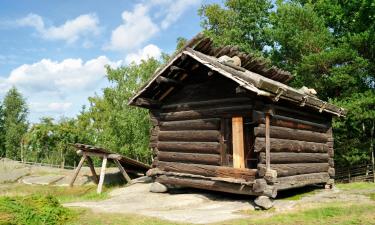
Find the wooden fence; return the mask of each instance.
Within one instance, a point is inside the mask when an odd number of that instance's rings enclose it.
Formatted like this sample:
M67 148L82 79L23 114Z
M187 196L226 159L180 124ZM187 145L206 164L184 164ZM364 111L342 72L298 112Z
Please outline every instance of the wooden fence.
M336 169L335 181L340 183L361 182L374 182L374 176L373 174L374 172L371 164L365 164L361 165L357 165L349 167L338 168L334 168Z

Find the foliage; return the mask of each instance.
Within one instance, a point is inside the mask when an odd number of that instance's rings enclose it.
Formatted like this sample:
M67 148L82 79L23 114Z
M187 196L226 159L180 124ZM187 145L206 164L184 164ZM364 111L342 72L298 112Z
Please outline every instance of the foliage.
M6 153L5 146L5 129L4 112L3 107L0 101L0 157L4 157Z
M74 165L74 161L78 161L78 157L75 152L75 148L70 144L77 143L90 143L90 140L84 130L80 128L77 120L64 118L56 123L52 118L42 118L39 123L33 125L24 137L24 159L28 161L41 162L56 164L60 163L62 167L66 164L70 165Z
M12 87L7 93L4 98L3 104L4 122L5 134L5 138L6 157L17 160L21 160L21 144L23 136L26 133L28 125L27 120L27 115L28 109L25 100L15 87Z
M150 152L148 148L149 130L150 128L147 110L136 107L129 106L128 102L133 95L138 91L140 85L146 82L160 65L160 63L154 59L150 59L146 61L142 61L141 65L131 64L128 66L115 69L107 67L107 79L111 82L111 86L104 89L103 96L89 97L90 107L80 115L78 119L81 124L85 124L85 128L88 132L93 134L93 140L95 144L109 149L139 160L146 162L150 162Z
M308 85L312 88L316 89L320 98L334 103L347 109L349 112L346 118L339 118L335 120L334 127L336 158L341 166L354 164L364 160L369 160L371 140L371 132L375 119L374 108L375 90L375 46L375 3L370 0L361 0L348 2L324 0L317 0L313 1L303 0L269 2L265 0L250 0L246 1L226 0L224 7L217 4L206 5L201 8L202 26L207 34L214 38L217 43L238 45L243 50L251 52L250 48L267 57L276 65L290 71L295 75L295 79L291 82L292 86L299 87L303 85ZM265 42L258 42L251 38L254 34Z
M270 43L270 39L267 33L269 26L269 15L272 8L271 0L228 0L224 2L226 8L223 8L218 4L203 5L199 11L199 13L202 18L201 26L205 29L205 33L213 38L215 42L222 45L233 44L238 45L243 50L247 52L258 54Z
M69 210L61 206L58 201L54 197L50 196L45 196L31 195L33 196L21 197L0 197L0 214L1 224L19 225L24 224L46 225L65 224L70 218L73 214Z

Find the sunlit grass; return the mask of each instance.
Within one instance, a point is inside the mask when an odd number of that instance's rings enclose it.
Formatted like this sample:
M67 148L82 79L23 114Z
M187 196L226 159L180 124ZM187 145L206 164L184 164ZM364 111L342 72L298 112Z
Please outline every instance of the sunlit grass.
M375 189L375 183L365 182L355 182L351 183L342 183L336 184L336 187L342 190L358 190L371 189Z

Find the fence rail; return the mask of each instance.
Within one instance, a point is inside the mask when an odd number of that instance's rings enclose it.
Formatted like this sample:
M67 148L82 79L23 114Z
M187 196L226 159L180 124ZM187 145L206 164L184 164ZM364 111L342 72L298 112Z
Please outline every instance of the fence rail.
M335 169L336 171L335 180L338 182L346 183L363 181L361 182L374 182L374 172L371 164L364 164L362 165L357 165L349 167L341 168L339 167Z

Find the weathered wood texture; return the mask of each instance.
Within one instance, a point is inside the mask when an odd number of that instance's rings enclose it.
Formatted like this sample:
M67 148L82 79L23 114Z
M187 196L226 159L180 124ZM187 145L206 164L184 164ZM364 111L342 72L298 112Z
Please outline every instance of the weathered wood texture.
M312 184L316 184L325 183L329 181L330 177L328 173L326 172L323 172L319 173L315 173L299 175L285 177L281 177L277 179L276 188L279 190L287 190L289 189L301 187Z
M177 111L183 111L199 109L204 109L221 106L226 106L226 107L243 105L247 105L252 104L252 99L248 98L239 97L235 98L230 98L218 99L202 101L186 102L174 104L164 105L163 104L162 109L164 112Z
M215 130L200 131L188 130L189 131L184 130L176 131L178 130L174 131L160 131L158 135L158 140L161 141L190 141L215 142L219 142L220 140L220 132Z
M248 169L244 168L244 169L221 166L204 165L198 164L179 163L175 162L165 162L159 161L157 163L157 167L162 170L170 172L186 173L200 175L210 177L234 178L243 179L247 181L254 181L257 171L256 169Z
M163 175L156 178L156 181L163 184L168 185L178 185L186 187L190 187L194 188L210 190L214 191L218 191L237 194L252 195L263 195L262 191L258 193L252 191L252 186L237 184L226 182L221 181L207 180L196 178L189 178L174 176L169 176Z
M233 153L233 167L236 168L245 168L245 162L244 147L244 143L243 122L243 118L241 117L233 117L232 120L232 133Z
M319 143L302 141L293 140L281 139L271 138L271 152L302 152L321 153L325 153L329 150L327 145L323 143ZM254 148L256 152L264 152L265 150L265 138L256 137L255 142Z
M294 164L271 164L271 169L273 169L277 171L277 176L280 177L297 175L304 174L323 172L327 172L329 168L329 167L328 163L298 163ZM266 168L265 164L258 164L258 173L260 177L264 176L266 172Z
M305 130L293 129L283 127L271 126L270 133L271 138L284 139L295 140L313 142L322 143L326 143L328 138L326 134L318 132L309 131ZM265 137L265 126L262 124L258 125L260 126L254 128L254 132L255 136L260 137Z
M220 119L218 118L212 118L210 119L199 119L193 120L173 121L167 122L161 121L160 124L160 130L164 131L168 131L189 130L218 130L220 127Z
M217 142L164 142L160 141L157 143L157 147L159 151L169 151L176 152L197 153L205 153L210 154L215 153L219 154L220 152L220 144Z
M176 162L182 162L189 163L187 162L193 163L209 165L220 165L221 163L221 159L220 155L216 154L209 154L191 153L171 152L163 152L159 151L158 155L158 159L161 161Z
M330 160L328 154L324 153L304 153L284 152L272 152L271 155L271 163L273 164L277 164L298 163L326 163ZM265 164L266 160L265 152L261 152L259 155L259 161L261 164Z
M240 106L224 107L207 109L195 110L182 111L174 112L161 113L160 115L160 119L166 121L186 120L197 119L207 118L211 117L226 116L224 115L230 116L234 114L243 115L250 114L251 110L253 106L251 105L238 105Z

